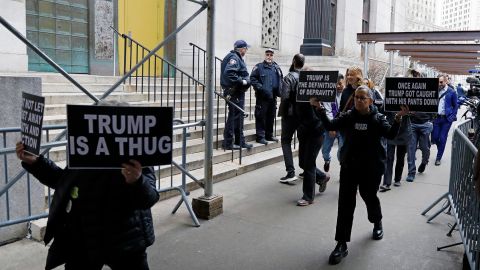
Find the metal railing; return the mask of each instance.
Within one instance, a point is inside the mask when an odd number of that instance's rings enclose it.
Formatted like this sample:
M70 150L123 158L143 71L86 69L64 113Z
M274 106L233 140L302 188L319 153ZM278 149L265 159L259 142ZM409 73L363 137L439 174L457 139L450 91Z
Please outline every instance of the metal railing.
M455 128L452 141L452 150L449 186L448 192L444 194L422 212L423 216L442 200L448 201L435 213L429 217L428 222L429 222L444 211L450 208L456 220L456 223L447 235L450 235L454 228L458 228L462 242L442 247L436 248L438 250L460 244L463 244L466 256L471 269L480 269L480 247L479 243L480 227L480 199L475 189L474 168L474 161L477 154L477 149L468 137L467 133L472 119L461 123Z
M47 217L49 215L43 211L40 213L32 213L32 206L30 185L31 177L23 168L13 177L9 178L9 162L21 163L17 158L9 159L9 155L15 155L15 147L7 147L7 139L18 138L21 131L21 127L9 127L7 128L0 128L0 135L2 139L2 148L0 148L0 154L3 158L3 162L4 172L3 177L6 184L0 190L0 199L4 194L6 207L5 216L0 216L0 228L3 227ZM174 123L173 130L182 130L182 132L175 137L181 136L181 162L178 163L174 161L169 165L156 167L156 172L157 178L156 187L159 193L168 192L174 190L178 191L182 197L172 213L175 213L183 201L186 206L196 226L200 225L191 208L188 198L187 177L193 180L194 183L203 188L204 184L195 177L188 171L187 158L187 140L189 136L188 129L193 127L206 125L203 120L193 123L185 123L180 119L174 119ZM27 215L22 217L17 217L12 219L11 215L9 189L26 175L27 181L27 188L25 191L25 198L27 202ZM49 150L54 147L64 147L57 151L65 151L67 141L50 141L52 130L64 130L66 125L45 125L43 129L45 139L41 146L42 151L48 159L50 154ZM50 206L52 193L50 188L46 188L46 207ZM178 173L181 174L181 180L177 182L174 178ZM170 174L170 181L165 181L167 174ZM174 171L175 167L179 172ZM168 197L162 197L163 200Z

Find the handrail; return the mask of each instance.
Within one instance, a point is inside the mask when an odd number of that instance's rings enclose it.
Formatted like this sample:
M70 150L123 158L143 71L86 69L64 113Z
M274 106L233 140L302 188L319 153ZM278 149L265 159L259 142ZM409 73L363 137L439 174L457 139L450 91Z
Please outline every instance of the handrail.
M199 80L195 78L183 70L167 60L155 53L154 53L150 56L153 56L163 61L173 68L177 71L181 72L183 75L202 86L205 87L205 84ZM151 50L150 50L144 46L142 44L131 37L127 35L121 33L117 31L114 27L110 26L119 36L125 39L127 39L139 46L143 49L150 53L151 53ZM248 115L245 111L245 110L240 107L236 104L232 102L225 97L220 93L214 90L214 92L217 96L221 98L226 102L242 112L244 116L244 117L248 117ZM217 57L215 58L221 61L221 59Z
M171 33L161 42L149 53L129 71L127 72L102 95L100 99L102 99L106 97L112 92L130 76L141 66L153 55L169 41L181 30L193 20L197 16L206 9L208 8L208 4L205 2L203 2L201 8L194 13L194 14L178 27L175 31Z
M200 50L201 50L201 51L206 53L206 50L193 43L190 42L189 45L194 47ZM215 59L221 62L224 60L220 58L216 56L215 55Z
M10 24L0 15L0 23L6 28L21 41L36 53L61 74L78 88L93 100L93 101L97 102L100 100L81 85L74 79L62 68L36 46L32 43L17 30Z

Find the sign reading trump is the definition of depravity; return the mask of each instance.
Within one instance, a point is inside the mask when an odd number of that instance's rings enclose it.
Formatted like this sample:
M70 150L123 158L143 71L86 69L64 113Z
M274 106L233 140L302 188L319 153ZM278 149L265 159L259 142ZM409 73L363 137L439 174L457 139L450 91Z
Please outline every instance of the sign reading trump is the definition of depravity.
M297 102L309 102L309 99L313 97L320 101L325 102L331 102L335 101L336 93L336 87L338 76L338 71L301 71L299 74L299 80L296 98Z
M151 107L123 107L101 106L67 105L67 128L68 132L67 139L68 144L67 164L69 168L120 168L121 164L131 159L137 160L144 166L170 164L172 159L172 130L173 108Z
M401 110L400 105L407 105L410 111L417 112L427 112L436 113L438 110L438 78L413 78L394 77L390 78L386 78L385 103L385 111L396 112Z
M35 155L39 155L40 149L42 131L42 127L44 112L45 98L41 96L37 96L24 92L22 94L22 101L21 124L21 139L26 151L30 153Z

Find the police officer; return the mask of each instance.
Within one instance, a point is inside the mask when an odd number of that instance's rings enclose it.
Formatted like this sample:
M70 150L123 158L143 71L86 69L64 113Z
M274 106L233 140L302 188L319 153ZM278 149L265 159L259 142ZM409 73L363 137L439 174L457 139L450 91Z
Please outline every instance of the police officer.
M221 85L224 91L224 95L228 101L228 114L226 124L225 123L223 148L227 150L238 150L240 147L248 149L252 148L254 146L245 142L245 138L243 132L243 119L244 119L242 111L238 110L236 106L237 106L244 110L245 96L245 92L250 88L250 81L249 74L243 59L249 47L244 40L237 40L234 44L234 49L227 54L223 60L221 66Z
M256 130L256 142L267 145L269 141L278 142L278 139L273 136L273 131L276 109L276 97L280 97L280 86L283 76L282 72L277 63L273 61L274 49L268 48L265 52L265 60L262 62L255 65L250 76L252 86L254 87L256 100L255 114L256 124L255 122Z

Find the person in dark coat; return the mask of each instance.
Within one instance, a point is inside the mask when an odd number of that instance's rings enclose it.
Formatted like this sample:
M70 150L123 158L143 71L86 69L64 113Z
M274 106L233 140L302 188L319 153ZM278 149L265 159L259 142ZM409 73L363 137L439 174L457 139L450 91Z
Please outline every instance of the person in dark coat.
M367 86L359 86L354 92L354 108L332 120L328 118L320 101L311 100L311 104L317 107L320 111L320 118L326 130L342 130L346 140L340 151L340 184L337 221L335 238L338 243L329 258L329 264L338 264L348 253L347 244L350 240L356 201L357 188L367 207L368 219L374 225L372 237L375 241L383 238L382 216L380 203L377 194L382 176L385 170L385 161L386 157L384 148L382 144L382 137L392 139L397 135L402 116L408 113L408 108L403 108L395 117L394 125L390 125L384 115L380 114L373 104L374 94Z
M322 123L313 106L308 102L296 102L295 106L296 114L299 125L297 131L299 142L299 151L298 155L299 161L299 167L303 169L303 186L302 184L303 195L301 199L297 201L297 206L308 206L314 202L315 194L315 184L319 184L319 192L324 192L330 178L330 174L324 172L317 168L316 164L316 160L323 144L324 135L324 131ZM311 69L305 68L303 69L307 71Z
M245 92L250 88L250 77L245 63L243 59L248 49L249 45L243 40L237 40L234 44L234 50L232 50L223 58L221 65L221 73L220 82L224 93L224 97L229 101L228 106L228 114L224 130L224 135L223 148L227 150L238 150L241 148L251 149L253 145L246 142L244 134L244 114L236 106L243 110L245 105Z
M299 79L299 71L303 68L305 61L305 55L298 53L293 57L289 72L283 79L281 93L281 101L278 112L278 116L281 116L281 142L285 165L287 173L286 176L280 178L280 182L285 183L290 183L296 181L297 177L295 174L295 169L293 161L293 155L291 145L293 137L299 125L296 114L296 96Z
M44 241L47 245L53 238L53 243L49 249L45 269L52 269L64 263L67 270L86 269L91 270L102 269L103 265L107 265L113 269L135 269L144 270L149 269L147 259L146 248L153 244L155 238L152 217L150 209L159 199L159 195L155 187L155 177L153 168L149 167L143 168L138 161L132 160L123 165L122 169L99 170L87 169L61 169L52 161L42 156L37 157L24 152L24 146L20 141L16 146L17 157L22 161L22 166L43 184L55 190L50 207Z
M251 83L255 91L256 102L255 111L256 142L267 145L269 141L278 142L278 139L274 135L274 124L276 112L276 98L280 96L280 91L283 75L282 71L278 65L273 59L274 54L274 50L269 48L265 50L265 60L262 62L255 65L250 76Z

